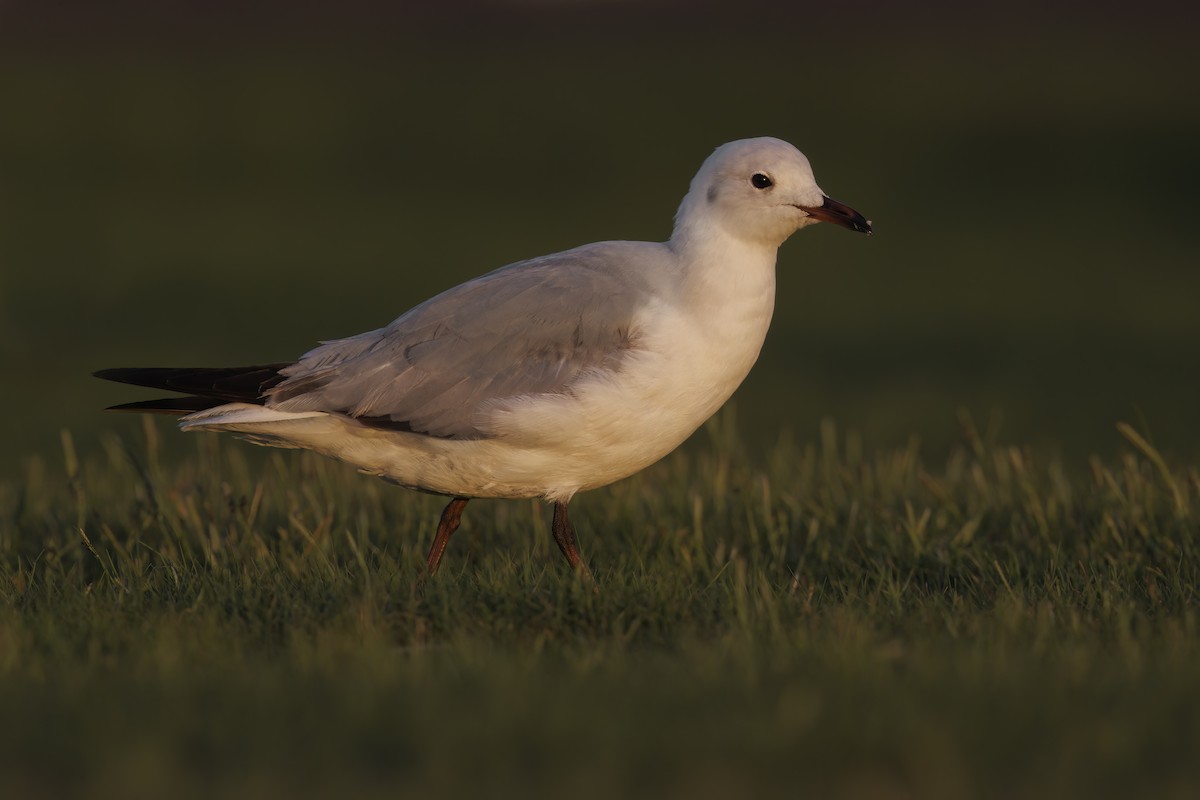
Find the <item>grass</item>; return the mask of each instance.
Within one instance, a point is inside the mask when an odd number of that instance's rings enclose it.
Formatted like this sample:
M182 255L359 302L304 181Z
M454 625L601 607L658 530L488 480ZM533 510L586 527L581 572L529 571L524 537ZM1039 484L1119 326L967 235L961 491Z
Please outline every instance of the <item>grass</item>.
M923 464L917 447L873 453L826 423L815 445L780 444L760 460L747 456L728 414L709 425L707 439L632 479L576 500L581 544L603 588L597 595L561 566L548 532L548 509L532 502L474 502L434 581L416 581L441 503L306 455L263 451L202 436L184 458L163 448L149 423L139 442L109 438L101 451L81 460L66 433L62 464L28 463L21 481L0 484L0 741L0 790L7 796L213 794L253 796L397 792L697 796L776 790L832 797L1193 796L1200 787L1200 685L1198 625L1200 470L1168 463L1133 428L1123 427L1128 453L1075 474L1024 449L991 443L963 416L963 444L942 464Z

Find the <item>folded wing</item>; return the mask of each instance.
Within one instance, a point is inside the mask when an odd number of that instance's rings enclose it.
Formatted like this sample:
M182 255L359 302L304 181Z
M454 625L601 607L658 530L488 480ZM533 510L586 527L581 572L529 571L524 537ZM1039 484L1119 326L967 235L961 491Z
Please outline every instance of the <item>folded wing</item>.
M454 288L410 310L385 328L324 344L278 372L284 380L266 389L267 406L285 411L328 411L346 414L366 424L448 438L485 438L481 414L495 401L517 396L564 392L583 377L599 371L619 369L622 360L636 345L635 315L649 294L644 271L629 269L629 248L655 246L629 243L602 243L509 266Z

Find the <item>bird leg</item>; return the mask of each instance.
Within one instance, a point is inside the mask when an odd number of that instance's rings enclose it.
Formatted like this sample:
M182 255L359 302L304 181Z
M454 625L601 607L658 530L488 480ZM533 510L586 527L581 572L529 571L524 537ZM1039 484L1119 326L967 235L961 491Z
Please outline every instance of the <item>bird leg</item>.
M594 577L584 561L577 547L574 528L569 520L567 510L567 502L555 502L552 527L553 536L560 550L567 561L572 568L582 573L591 583L595 583Z
M438 568L441 559L450 537L459 526L462 513L469 499L462 497L456 497L451 500L442 513L435 537L427 557L428 573L432 576Z

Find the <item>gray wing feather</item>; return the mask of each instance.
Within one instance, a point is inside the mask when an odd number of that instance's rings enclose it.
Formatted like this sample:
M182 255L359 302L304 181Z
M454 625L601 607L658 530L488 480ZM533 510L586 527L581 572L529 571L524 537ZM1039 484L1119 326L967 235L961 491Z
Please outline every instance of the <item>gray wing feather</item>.
M612 242L594 245L505 267L447 291L415 307L384 328L321 345L279 373L287 379L269 391L269 406L290 411L333 411L438 437L479 438L487 435L479 427L478 411L490 401L513 396L567 391L573 382L595 370L616 369L624 355L635 345L634 316L649 294L649 275L656 274L646 257L667 257L660 245Z

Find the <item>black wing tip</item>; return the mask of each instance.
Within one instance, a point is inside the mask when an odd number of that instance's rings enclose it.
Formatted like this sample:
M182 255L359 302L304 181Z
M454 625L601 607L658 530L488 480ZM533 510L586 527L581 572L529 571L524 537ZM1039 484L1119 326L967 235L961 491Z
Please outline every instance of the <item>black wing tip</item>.
M290 363L273 363L227 368L126 367L101 369L92 373L95 377L114 382L182 393L215 401L234 402L261 402L266 391L284 380L280 372Z
M118 382L124 382L122 377L136 370L132 368L106 368L91 372L92 376L100 379Z
M93 377L114 382L158 388L169 388L166 384L171 378L181 375L199 372L200 369L163 367L123 367L100 369L92 373Z
M127 412L134 413L155 413L179 415L189 414L222 405L226 401L196 396L163 398L119 404L107 407L105 411Z

